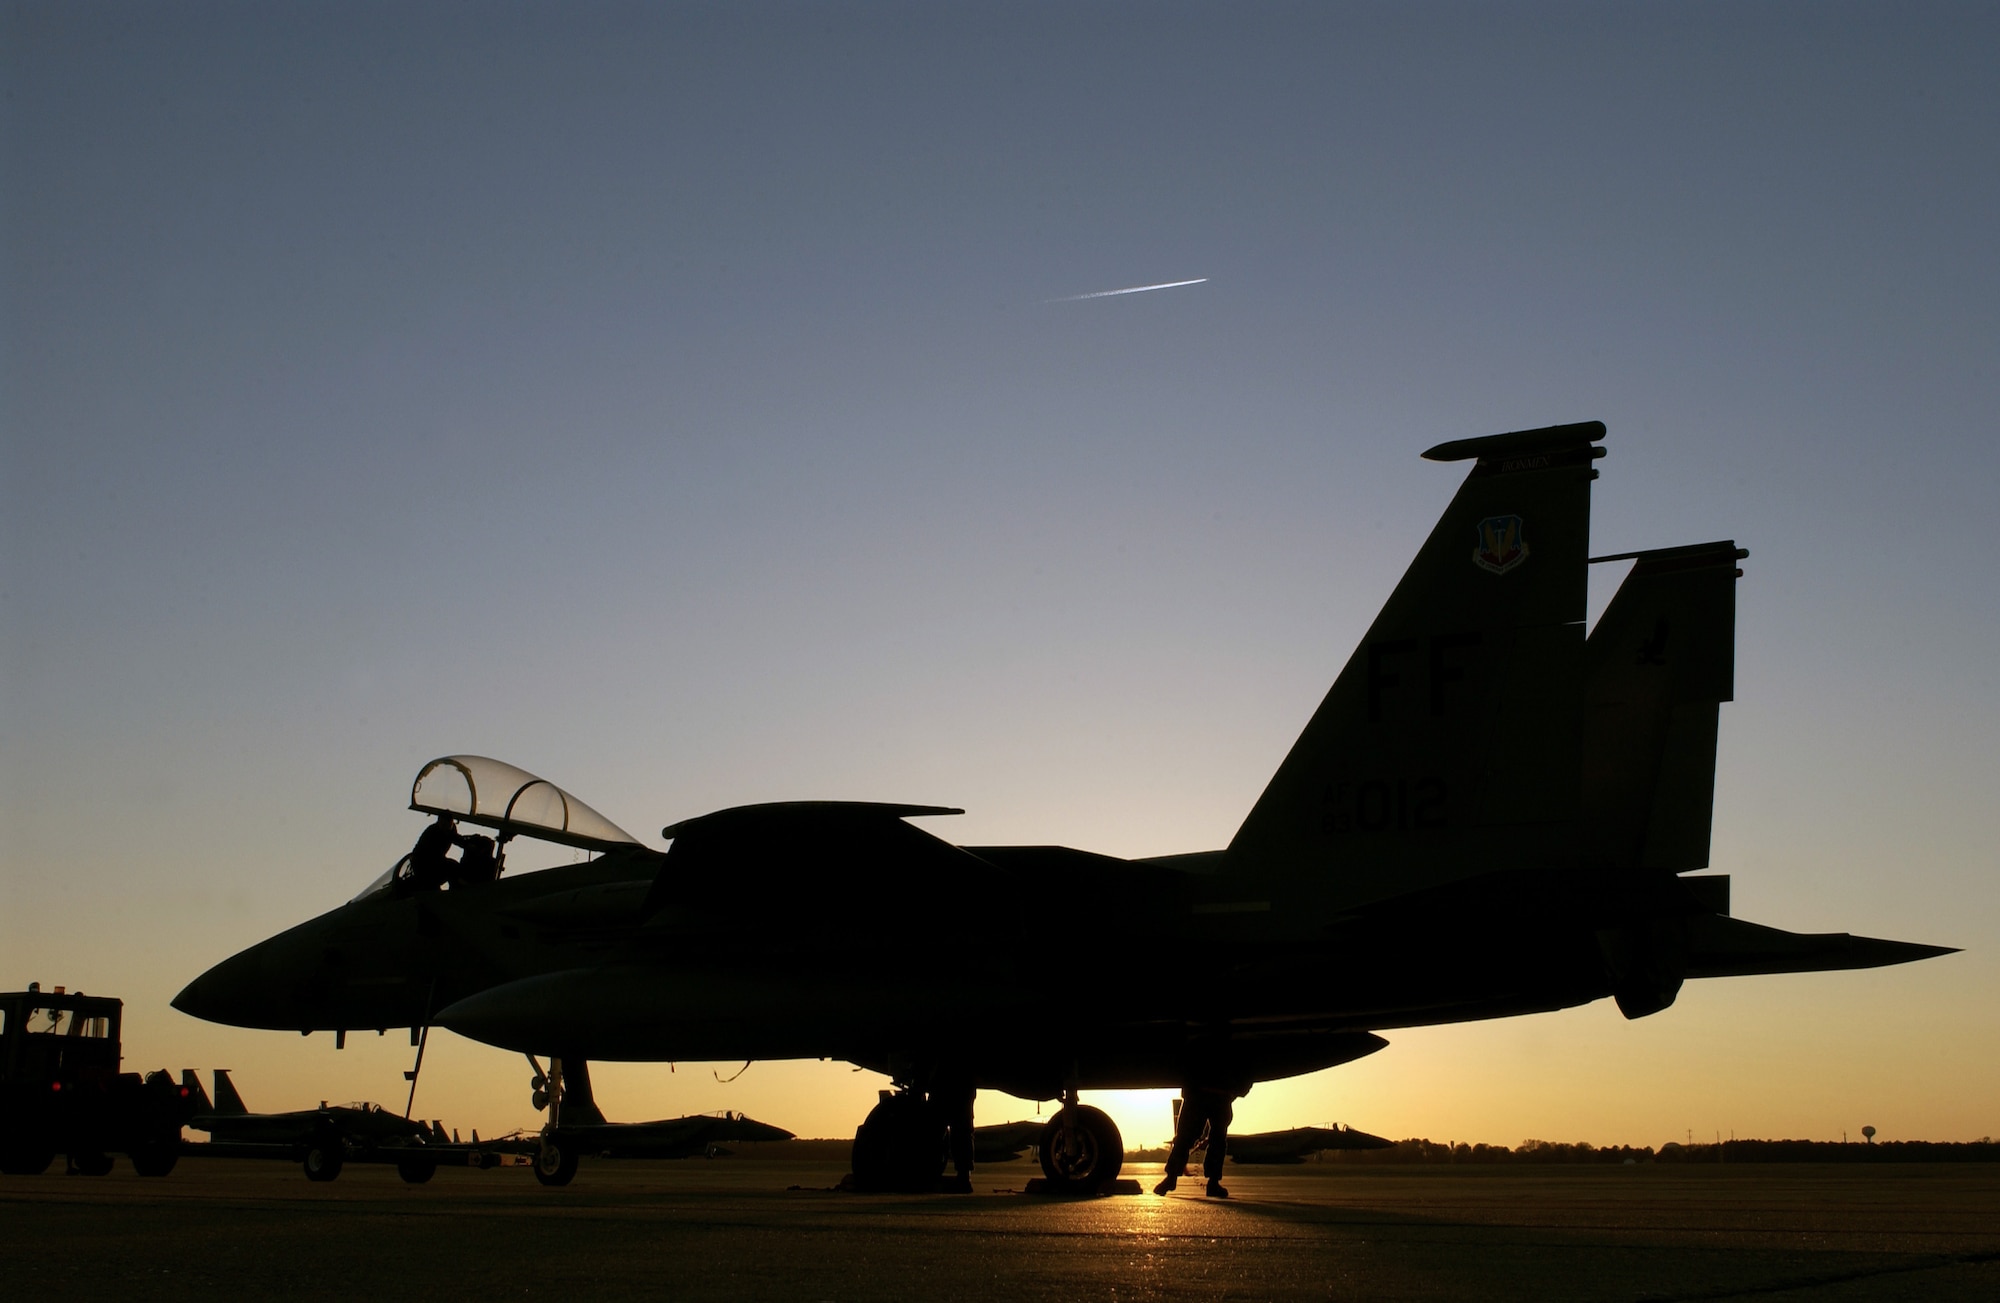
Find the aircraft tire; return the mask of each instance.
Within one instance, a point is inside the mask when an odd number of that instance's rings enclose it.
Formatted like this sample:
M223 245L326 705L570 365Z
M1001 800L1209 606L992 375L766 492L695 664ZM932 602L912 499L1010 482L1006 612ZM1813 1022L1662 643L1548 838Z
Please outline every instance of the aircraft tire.
M162 1140L127 1151L135 1173L143 1177L157 1178L169 1175L177 1165L179 1154L178 1140Z
M936 1193L945 1163L944 1125L935 1107L915 1094L894 1095L878 1103L858 1130L851 1158L855 1189L864 1192Z
M558 1187L568 1185L573 1179L578 1167L578 1155L573 1142L545 1137L535 1159L534 1168L536 1178L543 1186Z
M1122 1168L1122 1137L1109 1115L1092 1106L1070 1105L1058 1111L1043 1130L1039 1146L1041 1164L1049 1189L1063 1193L1093 1193L1115 1180Z
M402 1158L397 1163L398 1175L408 1184L423 1184L431 1180L437 1169L437 1162L434 1157Z
M39 1175L45 1172L54 1161L55 1153L53 1149L34 1148L23 1145L12 1145L0 1149L0 1172L9 1175Z
M68 1158L68 1174L95 1177L107 1175L113 1168L114 1160L110 1154L101 1152L71 1153Z
M316 1182L332 1182L339 1176L344 1164L344 1155L342 1145L338 1139L321 1138L309 1143L303 1157L302 1166L307 1179Z

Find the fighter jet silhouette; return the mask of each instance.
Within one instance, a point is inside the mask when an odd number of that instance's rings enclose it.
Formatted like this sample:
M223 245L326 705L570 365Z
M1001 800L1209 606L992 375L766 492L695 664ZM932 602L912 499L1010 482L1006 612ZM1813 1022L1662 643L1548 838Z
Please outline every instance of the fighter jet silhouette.
M909 821L959 811L923 805L799 801L728 809L668 825L666 851L648 848L555 786L499 762L459 755L424 767L411 807L603 853L590 862L443 890L420 890L391 870L354 901L226 959L180 992L176 1007L212 1021L297 1031L437 1024L489 1043L564 1061L832 1058L886 1073L895 1084L859 1131L854 1182L864 1188L934 1188L953 1134L969 1133L974 1087L1061 1103L1038 1146L1054 1189L1100 1189L1119 1172L1123 1142L1106 1114L1078 1102L1080 1089L1173 1087L1244 1094L1256 1083L1339 1065L1383 1048L1382 1030L1556 1010L1610 997L1630 1019L1667 1009L1686 979L1871 967L1945 954L1946 948L1840 934L1800 935L1731 918L1727 876L1689 874L1708 866L1719 705L1732 698L1735 588L1743 552L1731 540L1619 555L1635 564L1595 628L1585 635L1590 494L1605 427L1593 421L1440 444L1426 458L1472 465L1436 527L1227 847L1135 861L1059 846L954 846ZM949 942L994 901L1035 902L1020 944L968 958ZM948 1151L969 1166L970 1137Z

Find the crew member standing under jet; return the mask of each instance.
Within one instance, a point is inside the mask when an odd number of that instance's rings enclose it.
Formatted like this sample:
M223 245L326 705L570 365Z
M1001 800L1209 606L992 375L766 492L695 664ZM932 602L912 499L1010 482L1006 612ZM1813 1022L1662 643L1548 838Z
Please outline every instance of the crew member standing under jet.
M973 1123L976 1086L970 1077L949 1079L930 1093L933 1106L939 1110L948 1130L948 1153L956 1174L946 1188L952 1193L972 1193L971 1174L974 1164L974 1146Z
M1207 1196L1227 1199L1228 1192L1221 1182L1228 1130L1233 1118L1233 1094L1229 1090L1189 1086L1183 1090L1183 1101L1177 1120L1176 1133L1166 1162L1164 1178L1154 1188L1155 1195L1164 1195L1176 1188L1179 1177L1185 1173L1190 1152L1206 1128L1208 1135L1203 1164Z

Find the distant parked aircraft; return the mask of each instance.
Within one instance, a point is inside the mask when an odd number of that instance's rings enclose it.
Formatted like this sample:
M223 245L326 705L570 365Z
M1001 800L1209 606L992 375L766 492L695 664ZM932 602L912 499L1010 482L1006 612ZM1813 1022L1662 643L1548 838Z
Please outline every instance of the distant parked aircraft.
M344 1162L346 1146L417 1146L450 1141L441 1124L406 1119L375 1103L359 1102L342 1105L321 1104L316 1108L274 1113L251 1113L224 1068L213 1070L216 1088L213 1103L192 1068L182 1073L182 1085L197 1102L199 1111L185 1125L208 1134L212 1143L300 1146L306 1174L311 1180L330 1181L337 1177ZM425 1180L436 1165L433 1160L423 1174Z
M1393 1148L1394 1141L1336 1124L1328 1128L1308 1127L1245 1135L1230 1134L1227 1145L1227 1157L1235 1163L1246 1165L1279 1164L1298 1164L1323 1151Z
M619 1158L679 1159L716 1152L720 1145L732 1142L766 1142L792 1139L794 1133L735 1112L626 1123L608 1122L594 1100L586 1060L567 1061L555 1095L559 1098L557 1122L546 1131L537 1159L537 1170L547 1184L567 1183L581 1154ZM531 1088L537 1101L548 1103L550 1077L537 1062Z

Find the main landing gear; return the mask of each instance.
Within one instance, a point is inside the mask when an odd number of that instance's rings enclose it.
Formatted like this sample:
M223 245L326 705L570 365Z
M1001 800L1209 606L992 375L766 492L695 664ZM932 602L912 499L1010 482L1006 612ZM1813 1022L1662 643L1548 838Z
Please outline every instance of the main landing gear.
M1080 1104L1072 1087L1062 1094L1063 1105L1043 1130L1039 1144L1040 1160L1049 1193L1094 1194L1106 1189L1122 1171L1122 1138L1113 1120L1100 1109Z
M896 1090L880 1092L880 1101L856 1132L849 1188L865 1192L933 1193L970 1193L974 1158L973 1123L976 1082L961 1066L933 1067L910 1069L895 1074ZM947 1159L956 1174L948 1179L943 1175Z
M857 1131L852 1156L851 1189L866 1193L903 1193L970 1192L972 1109L969 1083L926 1092L911 1086L885 1092ZM1060 1194L1095 1194L1106 1191L1122 1171L1122 1138L1113 1120L1100 1109L1080 1104L1074 1087L1063 1090L1061 1107L1044 1128L1039 1143L1044 1191ZM946 1180L944 1173L948 1153L958 1168L956 1180ZM963 1134L963 1145L946 1143L954 1133Z
M878 1103L857 1130L852 1153L852 1183L857 1191L875 1193L937 1193L946 1160L946 1122L939 1109L919 1090L883 1091Z

